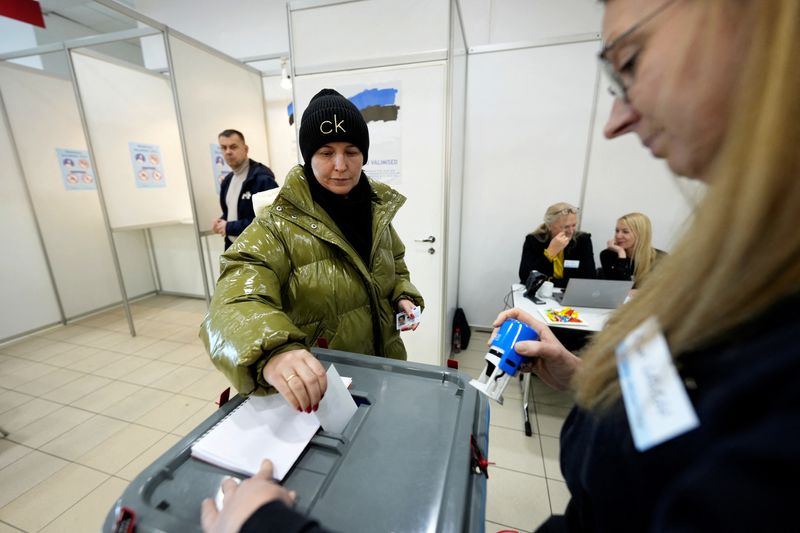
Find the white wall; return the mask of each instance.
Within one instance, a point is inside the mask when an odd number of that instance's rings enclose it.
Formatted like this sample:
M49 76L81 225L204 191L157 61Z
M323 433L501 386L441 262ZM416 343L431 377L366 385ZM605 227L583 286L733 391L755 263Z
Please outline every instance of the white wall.
M5 113L0 110L0 161L4 162L3 192L0 196L0 227L7 228L4 245L4 260L0 262L0 340L59 322L61 319L51 280L48 273L45 256L36 231L34 216L25 192L22 173L15 159Z
M295 133L294 125L290 125L287 110L292 98L292 91L280 88L280 76L268 76L263 78L264 91L266 102L267 123L270 167L273 171L279 184L282 184L289 170L298 163L297 143Z
M68 318L119 302L121 297L111 249L96 190L67 190L64 186L56 148L86 150L86 144L71 81L35 70L3 64L0 68L0 84L9 113L9 118L32 199L65 313Z
M238 0L221 3L216 0L135 0L133 3L136 10L177 30L233 57L242 58L271 54L288 52L288 31L285 0Z

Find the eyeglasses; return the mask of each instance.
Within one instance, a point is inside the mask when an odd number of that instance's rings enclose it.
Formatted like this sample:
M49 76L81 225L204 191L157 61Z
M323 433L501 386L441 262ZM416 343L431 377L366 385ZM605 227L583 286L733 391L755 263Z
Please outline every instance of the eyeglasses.
M579 210L580 209L576 207L574 208L565 208L554 213L554 216L566 215L571 214L577 214Z
M625 102L629 102L628 89L631 85L633 81L633 76L632 72L635 65L636 54L630 59L618 70L608 58L609 52L622 41L639 29L645 24L656 17L672 4L675 3L675 0L667 0L666 2L637 22L609 43L605 45L598 55L601 66L609 78L610 82L609 88L609 92L612 96L620 98Z

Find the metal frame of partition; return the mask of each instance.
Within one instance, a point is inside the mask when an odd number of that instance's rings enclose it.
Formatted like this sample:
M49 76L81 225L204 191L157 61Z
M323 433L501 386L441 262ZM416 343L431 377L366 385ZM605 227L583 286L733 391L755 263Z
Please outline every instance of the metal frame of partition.
M172 52L169 36L177 37L195 47L256 74L262 79L263 75L261 71L204 44L134 10L114 0L93 0L101 5L148 26L99 35L68 40L13 52L0 54L0 61L4 61L57 52L65 52L88 152L91 160L96 161L82 99L71 52L74 49L156 35L162 35L169 72L173 70ZM169 79L177 121L182 155L185 168L193 219L193 225L206 303L210 303L211 295L205 249L198 219L195 192L189 167L189 160L175 77L170 75ZM122 298L122 302L131 335L136 335L129 297L125 288L119 257L115 246L106 204L102 189L100 172L95 168L95 180L103 218L111 249L113 259ZM43 250L50 279L63 323L69 321L65 314L37 218L33 206L27 181L23 178L25 191L36 222L36 230ZM14 156L24 176L24 169L21 164L15 140L9 123L8 127ZM267 129L267 116L262 82L261 87L263 121ZM157 292L161 292L160 274L154 264ZM153 255L152 241L147 230L148 250ZM0 94L0 107L4 105ZM210 270L210 251L208 266Z

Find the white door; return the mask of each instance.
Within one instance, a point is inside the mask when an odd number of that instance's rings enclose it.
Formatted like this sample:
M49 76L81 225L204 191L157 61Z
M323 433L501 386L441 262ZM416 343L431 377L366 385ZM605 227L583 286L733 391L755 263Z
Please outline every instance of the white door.
M371 136L370 160L376 156L372 149L380 142L396 143L399 174L384 180L408 199L394 220L394 225L406 246L406 260L413 282L423 295L426 304L421 323L416 331L402 333L410 361L441 365L447 356L442 353L443 339L443 306L444 216L445 107L446 67L444 62L439 61L410 66L358 70L339 73L298 76L294 79L299 119L313 94L329 86L347 95L358 88L391 87L398 89L395 104L400 106L397 116L397 137L385 137L387 123L368 122Z

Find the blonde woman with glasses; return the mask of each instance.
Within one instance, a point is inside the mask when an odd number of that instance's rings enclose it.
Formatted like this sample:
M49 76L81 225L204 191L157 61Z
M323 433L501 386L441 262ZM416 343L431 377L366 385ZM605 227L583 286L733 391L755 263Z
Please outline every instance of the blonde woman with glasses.
M519 271L520 282L524 284L532 270L536 270L546 275L556 286L564 287L570 277L585 278L594 278L596 274L594 256L590 234L577 231L577 220L578 208L566 202L560 202L550 206L545 213L543 223L533 232L525 237Z
M607 248L600 253L600 260L602 268L602 275L604 279L629 281L634 280L634 287L638 288L659 260L666 254L651 245L652 228L650 219L642 213L634 212L622 216L617 220L614 238L608 241Z

